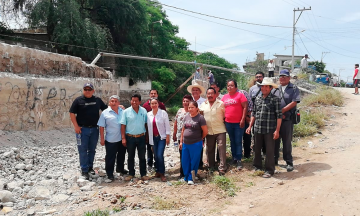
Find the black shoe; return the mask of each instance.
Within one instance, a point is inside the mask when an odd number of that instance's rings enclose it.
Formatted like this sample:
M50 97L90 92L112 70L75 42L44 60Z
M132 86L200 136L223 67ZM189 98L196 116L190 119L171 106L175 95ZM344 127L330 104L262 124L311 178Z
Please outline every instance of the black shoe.
M96 174L92 167L89 167L89 169L88 174L93 175L95 175Z
M108 179L112 181L116 180L115 179L114 176L109 176Z
M294 169L293 165L287 165L286 170L287 168L287 172L290 172L294 170Z
M237 160L233 160L232 163L234 165L238 164L237 163Z
M124 175L128 174L128 170L118 170L117 168L116 172L119 173L124 174Z
M89 180L90 177L88 172L82 172L81 175L85 177L86 180Z
M237 169L240 170L243 168L241 161L239 161L241 160L237 161Z

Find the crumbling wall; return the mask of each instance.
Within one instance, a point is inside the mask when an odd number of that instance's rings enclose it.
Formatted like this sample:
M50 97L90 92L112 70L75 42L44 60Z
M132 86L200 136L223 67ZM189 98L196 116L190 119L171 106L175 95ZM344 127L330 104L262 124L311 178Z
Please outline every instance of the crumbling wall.
M151 88L151 81L134 83L129 81L127 77L114 79L111 73L97 66L88 65L79 58L71 56L63 55L27 48L0 43L0 130L49 130L53 129L71 127L71 123L69 115L69 109L75 98L81 95L84 83L91 82L95 85L95 95L102 98L105 103L108 103L108 98L112 95L119 95L121 102L124 106L129 106L131 97L135 93L139 93L142 97L144 101L148 99L149 91Z
M71 105L75 98L81 95L84 83L89 82L93 82L95 89L95 95L102 98L105 103L108 103L108 98L112 95L120 95L121 103L128 106L132 94L137 93L141 94L145 101L148 99L148 92L151 86L150 82L139 84L139 86L146 89L140 89L137 85L122 91L121 83L127 81L127 79L109 80L110 79L76 78L69 79L61 78L42 78L31 76L22 77L9 73L0 72L0 130L48 130L62 128L71 127L71 122L69 116L69 110Z
M45 76L62 76L79 77L100 78L107 79L111 77L111 73L99 67L90 65L83 62L81 58L42 51L34 49L0 43L0 71L5 72L10 72L16 74L31 74Z

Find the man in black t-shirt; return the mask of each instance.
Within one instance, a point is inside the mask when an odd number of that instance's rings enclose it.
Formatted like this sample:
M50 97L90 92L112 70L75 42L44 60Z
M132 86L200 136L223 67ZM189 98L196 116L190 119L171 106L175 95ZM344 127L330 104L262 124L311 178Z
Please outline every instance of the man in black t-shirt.
M83 88L83 95L75 99L70 109L70 117L75 129L76 135L81 137L81 143L78 142L78 147L80 163L82 174L86 179L89 179L89 174L95 175L93 168L93 163L95 155L96 146L98 141L99 135L99 130L97 125L100 115L98 110L104 110L108 107L100 98L93 96L94 92L94 86L90 83L86 83Z

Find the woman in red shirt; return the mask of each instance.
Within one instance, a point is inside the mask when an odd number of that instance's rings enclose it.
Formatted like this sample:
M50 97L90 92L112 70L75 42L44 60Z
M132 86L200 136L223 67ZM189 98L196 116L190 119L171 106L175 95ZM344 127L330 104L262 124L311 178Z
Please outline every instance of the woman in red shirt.
M245 119L247 111L248 102L245 96L241 93L237 91L237 83L234 79L227 80L227 89L228 93L223 96L222 100L225 106L225 126L230 138L232 156L234 165L236 163L238 170L242 169L241 158L242 160L242 138L245 128Z

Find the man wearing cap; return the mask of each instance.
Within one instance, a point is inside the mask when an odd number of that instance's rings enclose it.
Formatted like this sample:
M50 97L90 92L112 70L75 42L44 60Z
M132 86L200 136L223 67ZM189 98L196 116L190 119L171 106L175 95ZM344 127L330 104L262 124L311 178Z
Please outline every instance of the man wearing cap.
M200 68L199 66L196 70L195 75L195 79L200 79Z
M147 145L147 159L148 171L151 172L152 170L153 165L155 164L154 159L154 157L152 149L152 144L151 146L148 142ZM143 108L145 108L147 112L153 111L150 105L150 101L153 99L158 99L158 91L155 89L151 89L149 93L150 99L143 104ZM159 100L159 108L166 111L166 109L165 105L161 102Z
M200 107L202 103L206 101L206 99L201 97L201 94L206 92L204 87L200 85L195 82L193 82L193 84L187 87L187 91L192 95L193 99L193 100L197 102L199 107Z
M307 60L308 58L308 54L305 54L304 58L301 60L301 67L303 70L308 68L308 64Z
M105 147L106 151L105 162L105 169L109 180L111 181L115 180L113 175L115 163L116 160L116 171L126 175L128 171L124 169L125 156L126 152L126 148L122 145L121 138L121 126L120 122L123 110L119 107L120 103L120 99L118 95L114 95L109 98L109 107L102 112L97 125L100 127L100 144ZM104 138L104 132L106 129L106 135Z
M131 98L131 107L125 109L123 113L120 121L121 125L121 129L122 143L127 149L128 155L128 163L129 175L124 180L129 181L134 178L135 174L135 153L137 148L141 179L142 181L149 180L149 176L146 176L147 172L146 167L146 158L145 156L146 152L147 132L147 113L145 109L140 106L141 100L141 95L135 93Z
M267 149L266 153L265 168L264 178L268 178L275 173L274 151L275 141L279 136L282 115L280 105L280 101L278 97L271 93L272 88L277 88L277 85L273 83L272 79L267 77L263 81L261 84L261 88L262 94L256 97L254 106L249 127L246 129L246 133L249 134L251 133L251 127L254 126L254 131L255 141L254 150L255 154L253 164L256 169L262 169L262 165L261 150L263 144L265 144Z
M280 84L279 89L280 90L275 92L275 95L280 98L281 107L282 115L282 122L280 130L280 134L279 138L275 142L275 164L278 164L279 152L280 146L280 142L282 139L283 147L283 158L287 165L287 171L289 172L293 171L293 167L292 146L293 127L291 116L295 114L297 103L300 103L300 93L298 88L290 82L290 74L288 70L284 69L284 70L280 71L280 75L279 80Z
M71 120L74 126L75 133L81 135L81 143L78 147L79 157L82 174L86 179L89 179L89 174L95 175L95 171L93 169L93 163L95 155L96 146L98 141L99 135L99 130L97 124L99 117L99 110L104 110L108 107L101 99L93 95L94 93L94 86L90 83L86 83L83 88L83 95L76 98L73 103L69 111Z

